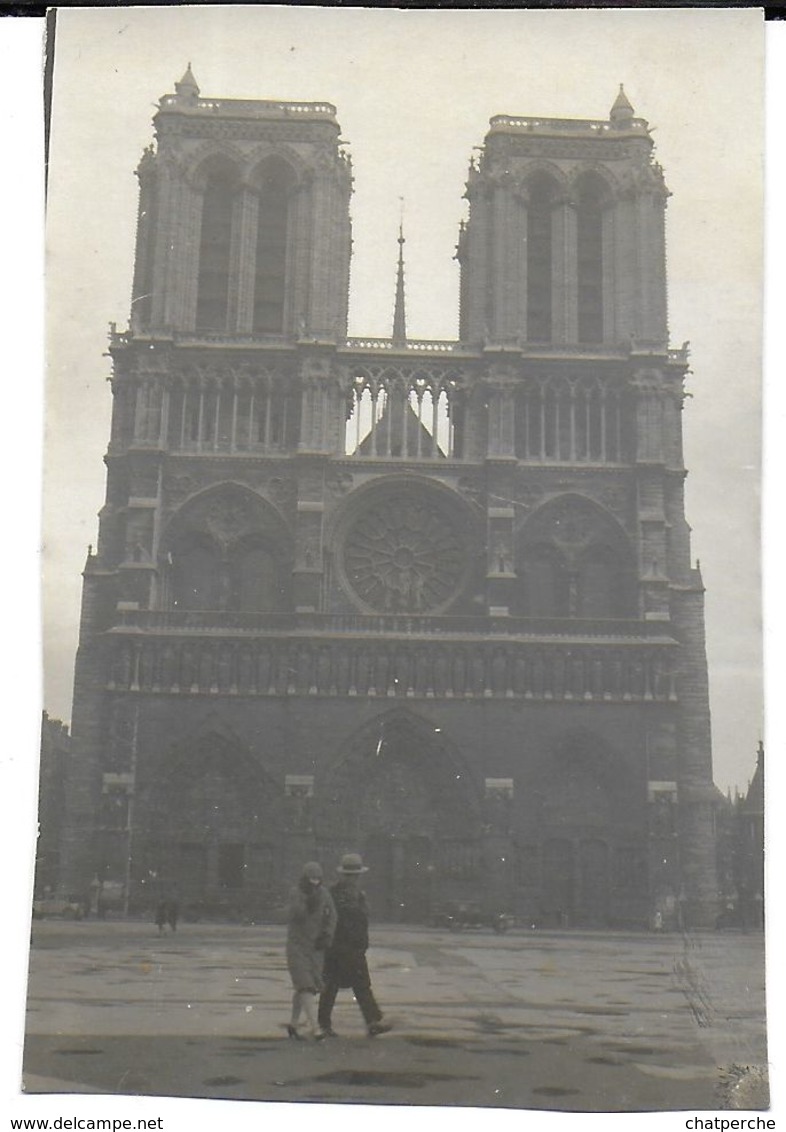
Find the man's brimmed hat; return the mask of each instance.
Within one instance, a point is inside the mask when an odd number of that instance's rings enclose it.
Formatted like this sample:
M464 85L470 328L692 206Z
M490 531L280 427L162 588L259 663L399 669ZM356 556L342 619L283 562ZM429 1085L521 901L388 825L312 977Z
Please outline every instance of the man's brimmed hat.
M356 875L368 872L368 867L363 865L361 855L354 853L348 853L343 856L337 871L346 875Z

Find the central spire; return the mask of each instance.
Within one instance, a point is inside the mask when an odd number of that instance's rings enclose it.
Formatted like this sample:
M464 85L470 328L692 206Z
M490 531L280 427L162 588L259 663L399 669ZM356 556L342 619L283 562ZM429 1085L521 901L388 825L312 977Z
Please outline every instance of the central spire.
M406 338L405 296L404 283L404 268L403 249L405 241L403 234L403 201L402 204L402 217L400 221L398 241L399 247L396 290L392 340L395 345L406 345Z

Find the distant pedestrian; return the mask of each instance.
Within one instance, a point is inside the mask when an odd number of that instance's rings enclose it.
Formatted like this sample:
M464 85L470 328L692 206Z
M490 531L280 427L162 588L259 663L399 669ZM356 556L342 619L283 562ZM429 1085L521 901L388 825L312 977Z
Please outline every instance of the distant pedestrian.
M163 934L165 927L169 926L172 932L176 931L179 918L179 899L174 888L163 888L160 892L155 911L155 922L158 926L159 934Z
M100 895L102 888L102 882L96 874L90 884L89 893L89 913L98 915L98 910Z
M336 912L330 892L323 886L323 871L318 862L305 863L298 885L291 892L288 909L286 951L287 963L293 987L291 1019L286 1029L290 1038L300 1040L305 1036L313 1038L321 1037L316 1013L316 997L322 988L322 970L325 950L331 942L336 924ZM305 1015L307 1030L302 1033L299 1026L301 1015Z
M167 921L167 902L162 898L157 901L155 915L155 922L158 928L159 934L163 934Z
M166 918L172 932L176 932L179 916L179 901L173 893L167 901Z
M338 917L332 943L326 952L323 976L323 988L319 1003L318 1020L322 1034L327 1037L336 1037L332 1024L332 1012L339 988L351 988L363 1016L370 1038L392 1030L392 1024L385 1021L372 991L366 955L369 944L367 902L359 883L361 875L369 871L359 854L349 853L344 855L338 870L341 878L330 889Z

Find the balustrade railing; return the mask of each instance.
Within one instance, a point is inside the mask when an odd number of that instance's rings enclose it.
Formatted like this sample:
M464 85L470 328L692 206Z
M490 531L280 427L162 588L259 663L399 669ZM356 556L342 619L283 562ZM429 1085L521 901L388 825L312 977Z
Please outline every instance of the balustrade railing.
M205 611L126 609L117 611L113 632L146 631L198 634L242 635L246 634L328 636L340 634L439 637L449 639L465 637L486 637L581 640L585 639L672 642L669 627L660 622L629 619L527 618L508 616L493 616L335 613L302 612L268 613L210 610Z
M620 132L620 128L608 120L570 119L558 119L501 115L496 115L490 119L491 132L500 131L518 131L541 134L565 133L579 133L589 135L615 134ZM632 118L625 123L624 130L647 134L649 131L646 119Z
M353 696L440 699L514 699L552 701L670 702L676 699L672 648L663 644L595 647L559 642L486 641L460 644L437 641L343 639L339 642L314 639L257 639L252 641L189 639L154 640L149 637L135 640L122 636L108 640L107 689L111 691L180 694L267 696Z
M268 100L216 99L196 98L192 104L185 103L180 95L166 95L160 99L159 105L163 109L185 109L207 112L214 112L259 118L286 116L335 119L337 111L333 104L318 102L284 102Z
M647 343L626 341L620 342L579 343L529 341L519 336L513 340L496 342L493 338L487 338L482 346L457 340L439 340L409 339L402 343L396 343L390 338L367 336L342 337L338 336L335 340L339 355L396 352L412 355L421 354L480 359L485 350L512 346L525 355L564 357L568 356L619 359L629 357L631 353L664 354L662 342ZM155 332L136 329L118 331L115 324L110 324L110 344L115 347L150 341L169 340L182 347L199 347L212 345L245 347L260 346L293 349L300 342L312 344L314 339L305 329L294 334L257 333L209 330L176 330L170 327L161 327ZM689 350L687 342L681 347L665 349L667 361L688 364Z
M242 346L261 345L291 348L295 341L291 335L268 333L256 333L204 330L174 331L172 337L177 345L186 346L201 346L214 344L223 346L227 345Z
M533 355L554 358L583 358L590 357L595 361L626 358L630 353L630 343L617 344L609 342L587 343L559 343L534 341L530 342L520 338L516 342L517 348L525 355Z
M477 353L477 351L464 346L456 340L427 340L409 339L404 342L394 342L391 338L367 337L350 337L346 339L345 346L348 350L377 351L404 351L408 353L419 353L453 354L460 352Z

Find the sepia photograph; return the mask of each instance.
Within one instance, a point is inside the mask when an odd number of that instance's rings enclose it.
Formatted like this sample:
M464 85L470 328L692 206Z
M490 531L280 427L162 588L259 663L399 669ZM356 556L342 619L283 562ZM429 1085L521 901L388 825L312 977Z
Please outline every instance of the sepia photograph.
M45 381L41 558L43 680L37 838L30 836L31 906L21 1091L27 1096L116 1097L570 1113L763 1112L770 1108L765 973L765 756L760 518L764 248L764 23L761 9L392 10L233 6L57 9L48 20Z

